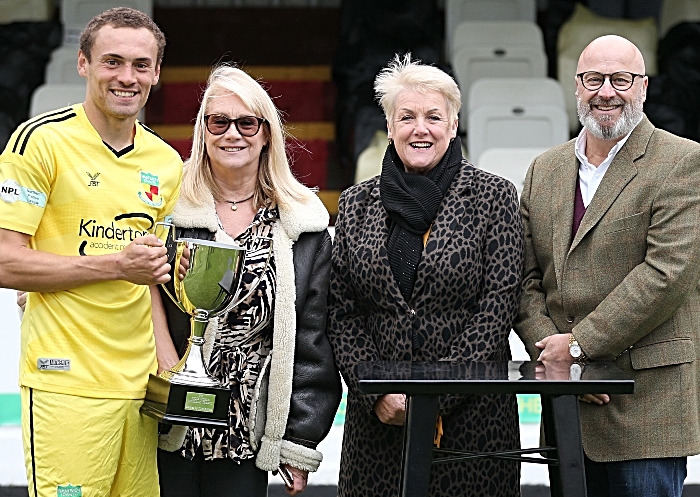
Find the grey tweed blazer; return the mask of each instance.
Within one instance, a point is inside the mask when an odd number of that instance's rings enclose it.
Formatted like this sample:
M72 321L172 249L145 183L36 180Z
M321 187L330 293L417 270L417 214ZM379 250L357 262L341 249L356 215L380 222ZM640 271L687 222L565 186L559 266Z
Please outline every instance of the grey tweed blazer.
M574 153L574 140L546 152L532 162L526 178L521 203L526 238L523 292L515 328L534 360L539 354L533 343L551 334L573 332L590 360L612 360L636 381L634 395L614 395L606 406L580 403L584 451L593 461L605 461L684 456L700 453L700 268L700 145L655 128L645 116L612 162L586 212L576 235L571 241L574 197L579 165Z

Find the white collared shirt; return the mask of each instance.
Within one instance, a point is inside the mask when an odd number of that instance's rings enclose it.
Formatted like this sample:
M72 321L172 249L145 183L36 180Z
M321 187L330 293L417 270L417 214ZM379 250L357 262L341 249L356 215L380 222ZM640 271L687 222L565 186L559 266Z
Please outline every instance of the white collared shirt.
M626 142L634 129L617 142L611 150L605 160L597 167L591 164L588 160L585 154L587 131L583 128L576 139L575 148L575 154L579 162L579 179L582 198L584 206L587 208L591 201L611 163L619 151Z

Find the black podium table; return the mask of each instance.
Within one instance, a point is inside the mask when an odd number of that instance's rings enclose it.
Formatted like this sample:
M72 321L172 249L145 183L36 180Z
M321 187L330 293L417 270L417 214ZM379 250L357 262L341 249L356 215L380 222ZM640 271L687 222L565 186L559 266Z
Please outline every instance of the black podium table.
M407 395L407 407L404 440L402 476L400 497L426 497L428 493L431 464L483 458L496 458L548 464L552 497L586 497L586 490L577 396L589 393L632 394L634 389L634 382L612 363L597 362L583 365L575 363L552 363L545 365L538 362L441 362L435 363L403 362L367 362L358 364L359 387L363 392L375 394L402 393ZM493 453L469 453L433 448L435 422L438 411L438 396L445 394L516 394L529 393L541 395L546 446L542 447ZM524 457L539 452L548 453L546 458Z

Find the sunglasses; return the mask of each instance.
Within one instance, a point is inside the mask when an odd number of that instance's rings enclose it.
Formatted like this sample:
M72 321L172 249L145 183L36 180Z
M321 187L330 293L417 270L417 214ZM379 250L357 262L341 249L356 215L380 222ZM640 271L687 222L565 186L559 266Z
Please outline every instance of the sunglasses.
M262 123L267 122L266 119L253 116L246 116L233 119L223 115L216 114L204 115L204 119L207 130L213 135L223 135L230 127L233 122L240 135L247 137L255 136L258 133Z

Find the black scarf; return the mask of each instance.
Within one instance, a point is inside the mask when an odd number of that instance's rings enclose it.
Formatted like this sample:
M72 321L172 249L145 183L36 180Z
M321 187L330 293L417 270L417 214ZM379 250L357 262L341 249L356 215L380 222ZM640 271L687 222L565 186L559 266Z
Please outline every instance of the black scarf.
M388 241L386 246L392 272L399 286L404 299L408 302L412 294L418 265L421 259L423 248L423 236L429 229L436 216L444 196L459 168L462 160L461 145L458 137L451 141L445 154L438 164L426 175L407 173L392 142L387 148L383 161L380 182L380 193L382 202L390 218Z

